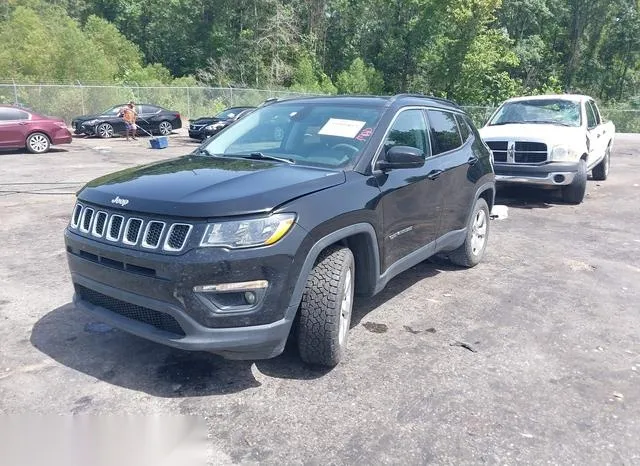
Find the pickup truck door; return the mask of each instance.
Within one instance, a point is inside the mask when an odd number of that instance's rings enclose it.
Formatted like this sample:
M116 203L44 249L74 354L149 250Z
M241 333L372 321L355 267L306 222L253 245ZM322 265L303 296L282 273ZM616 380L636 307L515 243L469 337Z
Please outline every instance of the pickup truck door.
M605 127L602 122L599 112L593 101L587 100L585 104L585 108L587 120L587 136L589 143L589 150L587 162L588 169L590 169L598 163L604 156L608 140L605 133L606 131Z
M437 179L439 174L443 172L440 159L431 155L426 120L422 109L413 108L400 111L392 123L378 157L382 159L389 148L400 145L415 147L425 152L425 163L422 167L409 169L398 169L373 174L381 192L381 201L383 224L383 238L382 271L387 270L393 263L424 246L435 241L439 225L440 209L442 202L442 180Z

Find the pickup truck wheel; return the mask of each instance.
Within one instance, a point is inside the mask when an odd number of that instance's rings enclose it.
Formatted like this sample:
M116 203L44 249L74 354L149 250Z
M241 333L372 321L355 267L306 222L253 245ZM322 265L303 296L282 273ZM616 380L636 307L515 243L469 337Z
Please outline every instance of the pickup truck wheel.
M475 204L474 209L467 226L467 233L465 241L460 247L449 254L449 260L454 264L465 267L472 267L476 265L481 261L485 251L490 229L489 219L490 219L489 209L485 199L479 198Z
M592 175L593 179L599 181L603 181L607 179L610 165L610 146L608 146L606 150L605 155L603 159L597 166L592 169Z
M298 346L301 358L305 363L333 367L339 363L345 351L353 304L355 271L353 254L349 248L332 246L321 253L307 280L299 311L298 332Z
M571 204L579 204L583 201L586 192L587 178L587 169L585 160L580 160L578 172L572 183L562 188L562 195L564 202Z

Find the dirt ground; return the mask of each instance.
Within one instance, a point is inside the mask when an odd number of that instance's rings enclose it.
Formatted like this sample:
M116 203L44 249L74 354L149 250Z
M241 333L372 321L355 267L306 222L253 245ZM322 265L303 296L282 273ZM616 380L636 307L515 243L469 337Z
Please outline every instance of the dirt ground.
M303 366L293 349L272 360L252 362L227 361L207 354L183 352L154 344L96 322L70 305L72 290L67 268L62 234L74 203L73 193L87 180L116 170L185 153L197 147L182 134L172 136L167 150L151 150L141 141L81 139L40 157L17 152L0 153L0 281L0 412L18 414L191 414L207 420L209 464L387 464L519 464L640 464L640 139L640 135L618 135L609 181L589 181L587 198L581 206L568 206L551 193L525 189L502 191L497 202L508 207L508 218L493 221L486 260L475 269L463 270L439 261L423 263L394 279L378 297L356 301L347 359L333 370L318 372Z

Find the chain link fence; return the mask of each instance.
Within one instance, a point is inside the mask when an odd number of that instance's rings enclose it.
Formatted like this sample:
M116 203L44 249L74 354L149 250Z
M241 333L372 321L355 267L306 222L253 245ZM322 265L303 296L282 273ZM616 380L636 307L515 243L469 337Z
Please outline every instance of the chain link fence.
M149 87L133 85L126 86L37 84L28 84L0 83L0 103L16 104L42 114L60 117L69 123L72 118L81 115L99 113L113 106L125 103L132 100L137 103L158 105L168 109L178 111L185 118L195 118L203 116L210 116L231 106L255 106L274 96L278 98L312 95L279 90L198 87Z
M255 106L272 97L282 98L309 95L314 95L280 90L272 90L202 87L177 87L163 86L149 87L134 85L110 86L93 84L85 85L81 83L64 85L60 84L34 84L0 83L0 103L18 104L43 114L59 116L69 122L74 117L80 115L98 113L114 105L122 104L129 101L159 105L168 109L179 111L185 119L212 115L230 106ZM604 117L615 122L617 132L640 133L640 110L613 108L601 108ZM489 106L463 106L478 127L483 126L496 108Z

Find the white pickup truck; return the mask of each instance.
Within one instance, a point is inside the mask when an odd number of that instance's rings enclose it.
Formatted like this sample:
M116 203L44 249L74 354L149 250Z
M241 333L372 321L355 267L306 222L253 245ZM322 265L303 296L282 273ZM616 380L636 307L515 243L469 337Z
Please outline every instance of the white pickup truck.
M588 96L576 95L547 95L514 98L504 101L480 131L482 138L492 151L497 183L522 183L562 189L563 201L574 204L582 203L585 195L588 174L590 170L594 180L606 180L609 171L610 156L615 134L615 127L612 122L603 120L595 101Z

